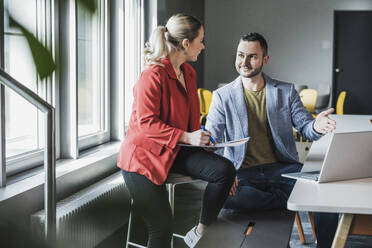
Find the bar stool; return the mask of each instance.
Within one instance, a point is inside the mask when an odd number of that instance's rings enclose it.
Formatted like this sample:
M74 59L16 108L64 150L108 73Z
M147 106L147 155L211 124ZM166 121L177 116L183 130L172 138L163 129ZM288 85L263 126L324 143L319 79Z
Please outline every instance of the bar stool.
M203 181L200 179L196 179L191 177L176 173L169 173L167 179L165 183L168 191L168 197L173 217L174 215L174 208L175 210L174 202L175 188L177 185L191 183L199 182ZM131 209L129 215L128 228L127 235L126 248L130 246L142 248L146 248L147 247L130 241L131 228L132 224L132 209L133 199L131 199ZM183 240L184 236L173 232L171 242L171 247L173 248L173 237L182 238Z

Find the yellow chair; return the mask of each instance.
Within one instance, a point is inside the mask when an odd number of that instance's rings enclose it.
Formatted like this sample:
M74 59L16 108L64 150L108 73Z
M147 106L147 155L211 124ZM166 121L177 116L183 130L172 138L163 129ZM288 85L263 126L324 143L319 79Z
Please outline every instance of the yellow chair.
M341 91L337 99L336 106L336 114L339 115L343 115L344 113L343 109L344 105L344 103L346 95L346 91Z
M200 122L204 124L203 122L204 122L207 115L208 114L212 99L212 92L208 90L203 88L200 88L197 90L199 99L200 107L200 114L201 114L200 118Z
M305 107L314 117L314 119L316 115L314 114L315 112L315 107L317 99L318 93L316 90L312 89L302 89L300 93L301 100Z
M316 102L317 100L317 96L318 94L316 90L312 89L303 89L299 94L302 102L306 109L311 113L314 118L316 118L315 109ZM296 141L301 141L302 143L302 136L296 131L298 130L293 129L293 131L295 138Z

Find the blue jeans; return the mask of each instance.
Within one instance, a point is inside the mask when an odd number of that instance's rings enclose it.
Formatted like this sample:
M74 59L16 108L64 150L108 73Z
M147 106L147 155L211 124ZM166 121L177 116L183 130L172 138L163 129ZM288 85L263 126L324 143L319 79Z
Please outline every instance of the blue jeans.
M335 213L323 213L317 212L319 213L314 213L314 222L317 239L317 248L327 248L331 247L338 224L339 218L339 214Z
M271 164L268 164L237 170L238 186L234 196L229 196L225 203L224 208L227 209L231 209L237 212L245 212L258 209L265 209L286 208L288 199L296 180L282 177L281 174L285 173L298 172L302 169L302 164L298 163L291 164L281 163L275 163Z

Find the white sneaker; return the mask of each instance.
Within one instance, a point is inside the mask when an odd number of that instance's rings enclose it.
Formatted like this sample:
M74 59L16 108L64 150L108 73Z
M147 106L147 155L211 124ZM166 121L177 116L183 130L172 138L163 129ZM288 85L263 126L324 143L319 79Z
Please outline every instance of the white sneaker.
M195 246L202 236L197 233L197 226L195 226L186 234L184 238L184 242L191 248L195 247Z

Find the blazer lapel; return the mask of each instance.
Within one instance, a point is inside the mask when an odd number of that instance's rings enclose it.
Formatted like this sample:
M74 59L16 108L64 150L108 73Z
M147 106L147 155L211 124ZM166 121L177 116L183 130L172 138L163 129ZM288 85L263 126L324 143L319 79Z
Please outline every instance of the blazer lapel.
M248 118L247 111L242 84L241 78L239 77L237 78L236 78L232 85L232 87L230 90L230 99L234 106L237 113L237 116L241 125L242 131L243 135L244 133L244 137L248 137Z
M272 132L275 131L272 127L276 127L279 108L278 107L278 93L279 89L276 86L276 82L266 75L264 73L264 77L266 86L266 107L268 120L271 127Z

